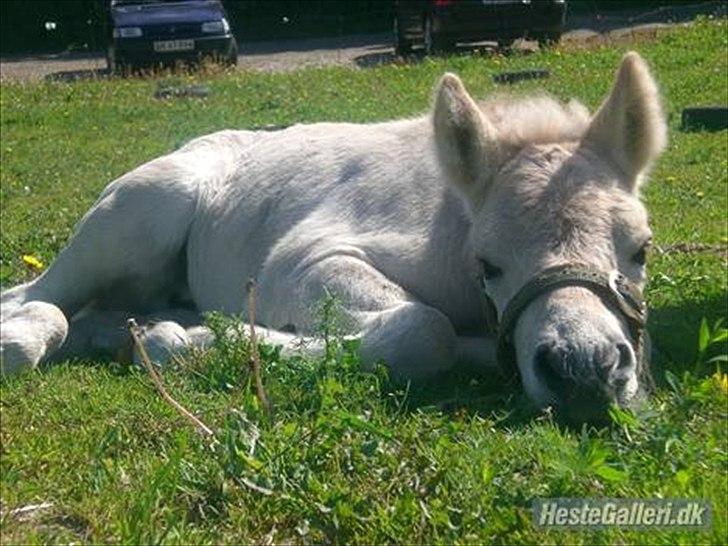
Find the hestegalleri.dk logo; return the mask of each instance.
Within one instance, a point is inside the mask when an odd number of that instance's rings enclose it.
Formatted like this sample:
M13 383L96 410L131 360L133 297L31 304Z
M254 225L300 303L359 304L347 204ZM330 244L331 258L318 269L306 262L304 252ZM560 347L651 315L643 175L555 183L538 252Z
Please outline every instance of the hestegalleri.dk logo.
M685 529L710 529L712 514L710 504L704 500L694 499L634 499L612 498L539 498L532 502L534 524L541 528L601 528L610 527L638 529L665 527L671 527Z

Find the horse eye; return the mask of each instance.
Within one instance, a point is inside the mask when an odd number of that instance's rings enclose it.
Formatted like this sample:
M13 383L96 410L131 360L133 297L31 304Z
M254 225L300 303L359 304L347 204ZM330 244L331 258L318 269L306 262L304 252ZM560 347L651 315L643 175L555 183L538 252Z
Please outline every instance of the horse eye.
M632 260L637 264L641 266L645 266L647 256L647 252L650 245L649 241L641 247L639 251L632 256Z
M502 271L499 267L495 266L486 260L484 259L479 259L481 266L483 277L484 279L489 280L496 278L502 275Z

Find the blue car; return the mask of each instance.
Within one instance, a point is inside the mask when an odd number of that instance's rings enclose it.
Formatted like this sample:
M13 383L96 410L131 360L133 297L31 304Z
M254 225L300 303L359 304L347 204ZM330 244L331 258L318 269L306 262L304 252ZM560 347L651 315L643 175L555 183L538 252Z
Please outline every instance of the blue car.
M111 0L109 7L109 43L107 51L107 62L110 73L116 73L146 67L174 65L179 62L192 63L198 62L203 58L209 58L233 65L237 63L238 47L220 0Z

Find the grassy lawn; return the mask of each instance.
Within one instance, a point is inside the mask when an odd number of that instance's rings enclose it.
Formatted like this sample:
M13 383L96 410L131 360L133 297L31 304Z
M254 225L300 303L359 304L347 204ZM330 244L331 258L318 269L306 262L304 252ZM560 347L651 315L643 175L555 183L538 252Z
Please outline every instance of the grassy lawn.
M728 381L711 358L727 352L713 325L728 314L726 266L728 140L726 132L681 132L679 115L685 106L727 103L726 21L707 21L663 32L653 39L588 50L560 49L524 56L458 56L362 70L331 68L273 74L247 72L174 77L180 83L202 83L212 90L208 99L154 99L159 80L144 79L1 85L1 185L0 281L6 287L38 273L21 258L31 254L47 265L68 239L74 225L110 179L199 135L221 129L328 120L367 122L414 115L427 110L433 84L445 70L457 71L477 98L497 91L491 75L502 69L550 68L551 79L512 86L514 94L542 88L564 100L575 96L594 109L608 89L620 57L628 49L636 49L648 60L661 84L670 120L670 143L645 192L658 249L650 258L650 330L657 352L658 393L635 415L617 412L614 427L576 430L561 427L547 415L532 415L519 389L507 393L455 373L437 384L414 389L391 384L384 373L359 373L356 354L331 337L329 356L319 361L281 358L273 347L263 347L264 380L275 411L269 419L258 404L247 369L249 347L246 339L222 338L211 352L191 357L163 375L171 393L217 432L214 442L202 437L157 395L144 373L116 364L72 363L0 381L0 543L413 543L726 544L728 540ZM532 526L530 508L533 497L707 498L714 519L710 531L649 530L543 531ZM13 509L50 502L47 508L19 516ZM213 316L212 324L221 329L226 319ZM699 337L703 316L709 326Z

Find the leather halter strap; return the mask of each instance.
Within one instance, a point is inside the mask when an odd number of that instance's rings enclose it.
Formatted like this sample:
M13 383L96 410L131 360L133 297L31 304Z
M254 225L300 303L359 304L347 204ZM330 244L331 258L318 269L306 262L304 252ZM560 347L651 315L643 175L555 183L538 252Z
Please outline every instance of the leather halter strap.
M562 287L572 286L586 288L600 297L609 308L620 313L629 326L633 348L636 356L638 369L644 369L644 338L647 313L645 301L639 288L618 272L606 273L580 265L566 264L545 269L529 280L508 303L499 322L493 303L486 294L486 315L491 327L495 326L497 333L497 358L499 366L506 372L512 372L515 365L515 350L513 344L512 335L518 319L527 306L541 295Z

